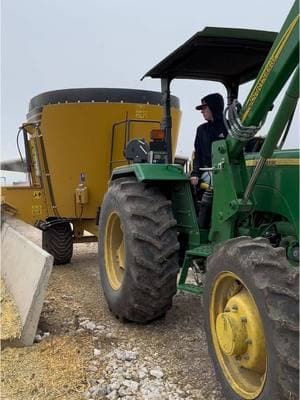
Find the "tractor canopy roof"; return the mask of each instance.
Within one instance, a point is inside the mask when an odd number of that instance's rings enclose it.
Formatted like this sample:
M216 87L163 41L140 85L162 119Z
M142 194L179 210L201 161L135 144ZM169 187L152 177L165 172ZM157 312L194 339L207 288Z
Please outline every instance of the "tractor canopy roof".
M278 33L255 30L207 27L202 31L197 33L187 41L145 74L142 79L146 77L158 78L171 80L177 78L195 79L217 81L223 83L227 88L240 85L251 80L255 79Z

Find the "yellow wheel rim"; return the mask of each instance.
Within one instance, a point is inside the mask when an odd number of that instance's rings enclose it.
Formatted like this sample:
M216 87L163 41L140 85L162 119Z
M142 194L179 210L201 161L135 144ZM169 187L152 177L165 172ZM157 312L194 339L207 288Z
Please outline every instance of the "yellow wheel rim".
M113 212L109 215L106 226L105 239L105 264L106 272L110 286L115 290L118 290L121 286L123 280L125 269L125 253L124 240L122 228L120 219L117 213Z
M213 343L218 361L228 382L234 391L244 399L255 399L259 396L263 389L266 377L267 367L267 360L264 331L260 316L254 300L250 292L240 279L233 272L222 272L216 278L211 294L209 311L210 315L210 324Z

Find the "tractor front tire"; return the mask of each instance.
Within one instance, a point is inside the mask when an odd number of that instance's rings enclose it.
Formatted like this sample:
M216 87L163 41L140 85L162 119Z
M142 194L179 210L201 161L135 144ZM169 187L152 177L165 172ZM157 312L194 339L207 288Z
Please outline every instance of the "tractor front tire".
M177 238L176 221L173 217L170 201L155 187L150 187L142 183L138 183L134 177L128 177L114 180L105 196L102 204L99 225L99 261L101 282L104 294L110 309L119 319L143 323L149 322L165 314L172 305L172 299L176 292L178 267L178 254L179 244Z
M73 253L73 239L71 225L67 222L51 226L46 230L42 232L42 248L52 255L54 258L54 265L60 265L70 263Z
M299 270L288 263L284 248L273 248L266 239L258 238L241 237L229 240L220 246L208 260L204 292L204 308L208 345L218 377L222 384L226 399L237 400L247 399L268 400L298 400L299 372L299 312L298 307L299 301L298 288Z

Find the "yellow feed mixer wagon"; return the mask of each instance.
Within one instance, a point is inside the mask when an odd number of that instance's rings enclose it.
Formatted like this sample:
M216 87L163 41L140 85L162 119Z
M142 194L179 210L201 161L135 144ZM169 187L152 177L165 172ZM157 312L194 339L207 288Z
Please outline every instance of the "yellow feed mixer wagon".
M46 92L31 99L26 123L22 125L18 133L19 144L24 140L25 153L18 162L2 162L1 170L22 170L28 174L28 184L2 187L2 201L13 212L15 217L37 227L42 230L43 248L53 255L55 264L62 264L70 262L73 250L73 243L97 241L98 233L98 218L103 197L106 191L112 169L130 163L130 155L125 158L125 149L130 140L135 147L140 145L142 158L145 142L136 138L143 138L148 143L151 135L159 134L160 122L163 116L162 99L161 93L152 91L110 88L92 88L90 89L69 89ZM171 96L171 110L173 123L172 144L174 155L181 113L178 98ZM126 151L131 151L129 146Z

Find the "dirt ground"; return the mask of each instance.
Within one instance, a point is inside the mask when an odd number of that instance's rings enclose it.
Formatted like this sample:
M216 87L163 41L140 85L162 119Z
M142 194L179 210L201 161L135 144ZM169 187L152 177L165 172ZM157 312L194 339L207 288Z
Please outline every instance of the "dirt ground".
M175 296L173 307L165 317L148 325L140 325L131 323L123 324L110 313L102 293L98 274L97 243L75 245L72 263L62 266L54 266L50 279L48 289L39 324L40 334L37 338L40 342L28 348L18 349L7 348L2 351L1 376L1 400L58 399L125 399L212 400L224 400L208 354L203 324L201 298L189 293L179 293Z

